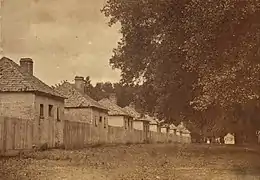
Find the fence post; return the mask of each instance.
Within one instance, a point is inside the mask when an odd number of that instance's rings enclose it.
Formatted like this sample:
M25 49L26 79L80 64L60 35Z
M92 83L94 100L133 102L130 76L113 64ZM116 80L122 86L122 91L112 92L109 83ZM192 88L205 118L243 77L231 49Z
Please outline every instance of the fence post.
M68 148L67 145L68 141L67 143L67 136L66 138L67 132L67 122L68 121L64 120L63 134L63 142L66 150Z
M3 126L3 154L5 154L7 149L7 129L8 127L7 120L4 116L3 121L4 121Z

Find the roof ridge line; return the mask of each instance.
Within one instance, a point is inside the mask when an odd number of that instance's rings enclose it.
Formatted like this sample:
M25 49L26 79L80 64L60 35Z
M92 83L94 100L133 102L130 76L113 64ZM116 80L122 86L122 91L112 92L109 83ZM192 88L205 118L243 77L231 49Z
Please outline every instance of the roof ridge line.
M18 72L21 78L22 76L23 80L25 78L23 72L21 70L19 65L10 59L6 57L4 58L7 60L11 67L15 68ZM26 87L27 89L27 86L24 82L20 82ZM36 88L33 86L32 86L29 82L29 84L32 88Z

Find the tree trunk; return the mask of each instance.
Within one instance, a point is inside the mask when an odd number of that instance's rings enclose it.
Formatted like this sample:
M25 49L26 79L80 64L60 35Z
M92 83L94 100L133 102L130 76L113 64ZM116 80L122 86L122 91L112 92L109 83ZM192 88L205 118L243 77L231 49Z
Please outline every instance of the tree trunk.
M244 143L244 136L242 132L238 132L236 133L235 134L235 144L240 145Z
M213 135L213 137L211 137L211 143L216 144L216 139Z
M224 138L222 135L220 138L220 143L223 144L225 143Z

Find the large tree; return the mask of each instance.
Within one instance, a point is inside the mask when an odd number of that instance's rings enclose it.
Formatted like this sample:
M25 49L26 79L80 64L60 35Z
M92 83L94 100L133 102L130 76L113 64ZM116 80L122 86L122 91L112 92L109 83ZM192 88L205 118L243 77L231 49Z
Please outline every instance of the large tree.
M185 114L192 111L188 105L195 109L203 112L212 107L220 107L227 113L231 107L237 104L244 104L253 99L258 99L260 92L260 76L259 47L260 43L259 39L260 31L260 2L255 0L242 1L232 0L219 0L215 1L209 0L133 0L129 1L115 0L108 0L102 11L108 17L110 17L110 25L120 22L121 28L122 38L114 52L110 62L113 68L119 68L122 72L122 82L128 84L135 83L141 80L145 82L145 86L149 87L154 95L153 102L156 102L155 108L168 119L173 119L181 117L181 114Z
M200 93L196 95L193 102L198 108L202 108L206 107L210 104L219 104L223 106L235 103L241 103L253 98L259 97L259 55L258 50L259 44L260 10L259 12L260 2L253 0L244 1L230 0L229 1L223 0L214 1L208 0L185 0L181 1L175 0L133 0L129 1L113 0L108 0L103 10L106 16L110 17L110 26L120 21L121 27L121 32L123 36L110 61L113 67L121 69L123 80L128 83L135 81L143 77L147 81L152 81L156 86L168 88L168 84L179 80L178 76L185 77L189 71L198 76L195 87L199 89Z

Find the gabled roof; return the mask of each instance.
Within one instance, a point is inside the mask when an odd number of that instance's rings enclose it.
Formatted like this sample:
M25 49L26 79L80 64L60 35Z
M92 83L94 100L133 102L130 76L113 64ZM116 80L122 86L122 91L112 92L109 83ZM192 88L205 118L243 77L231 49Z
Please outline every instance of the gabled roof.
M21 67L13 61L10 59L6 57L2 57L0 60L0 92L28 92L43 93L43 94L61 98L65 99L67 97L65 97L60 94L43 82L34 76L26 72L22 71Z
M162 124L161 127L164 128L170 128L169 124Z
M177 130L181 131L185 133L190 133L190 131L186 128L182 122L177 126Z
M82 93L78 90L76 88L74 85L68 82L64 82L63 84L55 88L57 91L67 97L67 98L65 101L65 107L69 108L90 107L94 107L100 109L107 110L107 108L106 108L93 99L87 95Z
M160 121L156 118L155 117L151 119L150 124L155 125L160 125Z
M123 108L123 110L136 119L139 119L141 116L141 114L139 113L133 108L129 106L127 106Z
M103 98L105 99L102 99L99 101L98 102L109 110L108 113L109 115L114 116L118 115L121 116L128 116L132 117L132 116L128 114L125 110L116 104L112 102L112 101L107 98Z
M150 117L149 115L145 115L145 116L140 118L139 120L144 121L148 121L149 122L153 121L154 118Z
M177 128L174 124L170 124L170 129L177 129Z
M235 136L231 133L228 133L224 136L227 137L233 137Z

